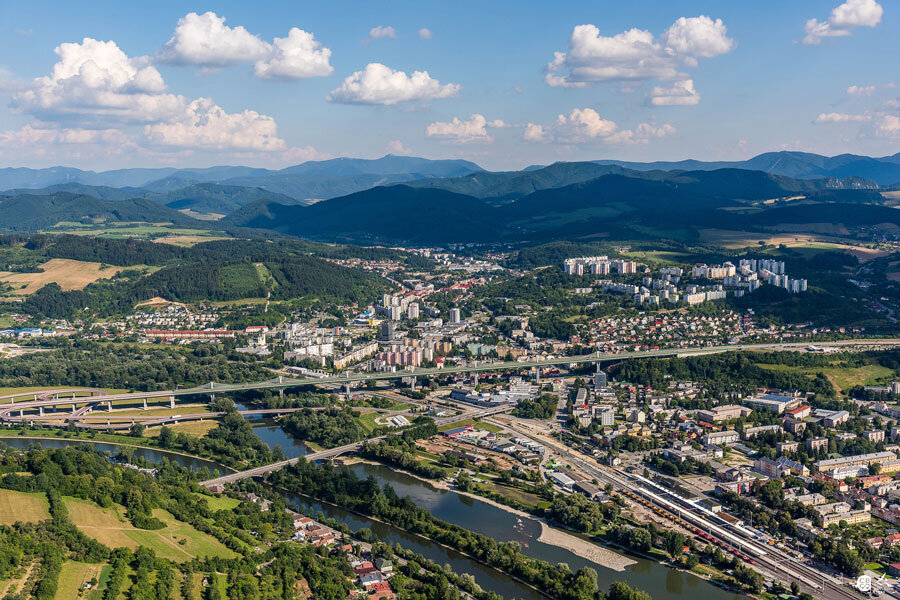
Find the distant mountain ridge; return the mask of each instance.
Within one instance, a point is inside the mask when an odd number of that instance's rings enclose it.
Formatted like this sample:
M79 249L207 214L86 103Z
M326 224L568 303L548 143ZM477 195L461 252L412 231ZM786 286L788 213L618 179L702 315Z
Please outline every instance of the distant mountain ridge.
M589 181L607 175L615 174L638 179L662 181L693 181L690 171L674 170L637 170L611 164L599 164L595 162L560 162L544 167L534 167L524 171L500 172L480 172L458 177L420 180L404 183L410 187L440 189L473 196L498 204L513 200L541 190L552 189ZM824 177L820 179L798 179L758 170L747 170L735 168L723 168L715 170L720 174L718 181L727 173L730 178L744 177L755 185L761 183L760 179L751 173L766 173L771 178L784 177L780 184L784 191L810 191L814 189L873 189L879 187L876 182L858 177ZM704 178L710 184L714 179ZM756 194L760 190L754 189L752 193ZM697 172L708 172L711 170L701 170Z
M55 167L43 169L9 168L0 169L0 189L34 189L63 184L75 183L94 186L146 188L158 192L165 192L199 183L213 183L261 188L271 192L283 193L297 199L332 197L348 193L346 185L357 186L353 191L386 183L432 177L452 177L483 170L477 164L463 160L435 160L405 156L387 155L377 159L340 158L321 161L310 161L280 170L274 170L241 166L220 166L205 168L191 168L123 169L101 172L87 171L66 167ZM351 178L344 182L345 187L332 194L328 188L328 183L355 177L362 177L356 184ZM317 196L304 195L312 192L326 194ZM318 186L312 184L318 179Z
M838 178L854 176L872 180L882 186L892 185L900 182L900 153L894 155L877 158L850 154L843 154L830 157L811 153L790 151L764 153L743 161L703 161L695 160L643 162L636 162L616 160L603 160L591 161L601 165L614 165L639 171L660 170L713 170L727 168L754 170L801 179L809 179L833 177Z
M441 180L451 188L472 189L492 196L478 197L424 182L379 187L307 206L286 206L261 200L248 205L224 219L226 225L264 229L325 241L375 243L497 242L542 239L560 239L616 233L643 236L651 229L664 237L668 231L708 228L763 228L780 223L822 222L825 215L834 220L843 211L852 225L887 223L900 224L900 211L881 205L885 200L873 182L856 178L803 180L757 171L734 169L703 171L636 172L616 167L604 175L564 186L541 189L520 197L510 196L498 203L501 193L549 180L537 170L528 173L538 177L522 183L516 174L494 179L491 173ZM590 165L567 172L582 178L601 165Z
M291 197L256 188L208 183L191 184L175 190L161 193L142 188L118 188L106 186L94 186L77 183L66 183L35 189L16 189L0 192L0 196L35 195L39 196L52 195L63 192L92 197L108 201L123 201L137 198L151 200L159 204L178 210L188 209L201 214L228 214L246 205L261 199L287 204L304 204Z

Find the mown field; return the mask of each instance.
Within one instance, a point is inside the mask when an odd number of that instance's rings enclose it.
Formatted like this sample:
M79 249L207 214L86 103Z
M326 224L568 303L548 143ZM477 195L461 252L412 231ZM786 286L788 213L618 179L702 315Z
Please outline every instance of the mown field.
M13 289L13 294L18 296L31 294L35 292L46 284L55 282L65 291L82 289L89 284L100 279L108 279L116 275L122 268L98 263L59 258L53 258L39 266L43 271L31 273L7 272L0 272L0 281L11 285Z
M10 490L0 489L0 525L11 525L18 521L32 523L41 521L49 518L49 506L45 493L27 493Z
M53 600L70 600L78 597L79 591L84 590L84 584L96 580L99 582L101 572L103 565L99 564L92 564L73 561L67 561L63 565L59 575L57 591Z

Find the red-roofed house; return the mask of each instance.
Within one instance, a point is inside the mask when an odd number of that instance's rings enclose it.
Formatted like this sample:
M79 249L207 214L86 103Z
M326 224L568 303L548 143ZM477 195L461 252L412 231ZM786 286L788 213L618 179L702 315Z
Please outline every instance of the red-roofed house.
M811 412L811 407L808 405L801 405L797 407L786 411L787 414L796 419L802 419L810 416Z

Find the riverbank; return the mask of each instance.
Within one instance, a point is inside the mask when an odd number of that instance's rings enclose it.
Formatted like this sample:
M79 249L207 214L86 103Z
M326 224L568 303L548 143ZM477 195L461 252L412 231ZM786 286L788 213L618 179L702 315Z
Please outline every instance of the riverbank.
M444 543L403 528L365 513L318 498L307 496L299 492L293 492L283 487L264 482L268 488L277 492L286 498L288 494L305 498L317 503L334 507L356 516L402 532L409 536L413 537L455 553L477 563L486 568L501 574L534 591L544 597L553 599L551 595L532 584L517 576L489 564L485 561ZM362 459L358 462L366 462L370 464L381 464L371 461L366 461Z
M567 550L580 557L606 568L620 572L637 562L628 557L557 528L553 527L542 518L482 496L469 492L462 491L443 480L437 481L428 479L409 471L397 467L393 465L385 465L376 461L354 456L343 461L345 465L360 464L367 464L385 466L428 484L435 488L447 491L451 491L459 495L475 499L520 517L531 519L541 524L541 532L538 541Z
M566 549L576 555L616 571L625 571L628 567L638 562L618 553L548 525L543 519L537 519L541 524L542 530L538 540L545 543Z
M8 435L6 431L0 431L0 443L7 439L42 441L51 440L72 443L80 442L81 443L110 445L126 447L145 450L149 450L163 454L168 454L175 455L194 460L206 462L216 465L219 468L231 472L237 472L236 469L217 463L211 459L178 451L160 448L156 446L145 445L115 441L104 440L77 437L44 436L24 435Z

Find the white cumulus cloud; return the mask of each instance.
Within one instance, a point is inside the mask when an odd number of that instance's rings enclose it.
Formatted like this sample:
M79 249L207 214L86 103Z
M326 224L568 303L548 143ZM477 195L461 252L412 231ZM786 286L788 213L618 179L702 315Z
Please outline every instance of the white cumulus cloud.
M81 127L101 128L102 123L151 121L172 118L182 110L184 102L179 96L165 92L166 86L159 72L153 66L141 66L143 61L130 58L112 41L105 42L87 38L80 43L63 43L54 50L59 57L49 76L38 77L23 89L13 95L11 105L14 110L32 114L46 121L64 121L70 118L79 121Z
M213 149L238 149L269 151L286 149L285 142L277 136L277 129L274 119L251 110L246 110L240 113L228 113L207 98L200 98L188 104L183 118L177 121L145 125L144 133L151 142L167 146L212 148Z
M264 58L269 53L269 45L258 37L241 26L231 27L224 24L226 19L210 11L202 15L192 12L179 19L172 37L161 50L158 57L162 61L177 64L220 67L239 64Z
M869 86L860 86L852 85L847 88L847 94L853 96L870 96L874 94L876 90L876 86L873 85Z
M487 121L482 114L474 114L464 121L455 117L449 122L433 122L426 127L426 136L457 143L478 142L489 142L494 140L488 132L488 128L501 128L505 126L502 120Z
M681 17L666 30L662 37L665 48L687 57L700 57L709 58L730 52L735 46L734 40L727 37L727 30L721 18L714 20L707 16L702 16L689 18Z
M852 114L831 112L833 113L820 113L813 122L817 124L834 123L863 122L871 121L871 115L865 114Z
M257 77L265 79L296 79L330 75L333 71L330 62L331 51L315 39L313 34L296 27L291 28L285 38L274 38L272 43L266 42L241 26L231 27L224 24L226 19L211 11L201 15L192 12L179 20L172 37L159 52L156 58L161 62L180 65L192 65L215 68L254 63L254 72Z
M320 42L315 40L313 34L295 27L290 30L286 38L275 38L270 52L265 58L256 62L253 68L256 76L265 79L297 79L329 75L334 71L330 63L331 50L322 46Z
M702 15L697 17L682 17L677 20L657 38L649 31L635 28L610 36L602 35L599 28L592 24L578 25L573 29L566 52L555 52L553 60L546 67L545 81L551 86L568 87L583 87L592 83L607 81L629 81L686 79L680 68L697 66L698 58L710 58L730 52L736 44L727 34L727 28L722 20Z
M835 8L826 21L821 22L814 18L809 19L804 26L806 34L802 41L806 44L819 44L824 37L838 37L849 36L855 27L875 27L880 23L883 13L883 7L874 0L848 0Z
M391 26L377 26L370 29L366 42L378 39L396 39L397 35L395 29Z
M635 129L635 136L641 139L662 138L676 133L675 127L667 123L659 126L646 123L640 123Z
M56 48L59 59L48 76L37 78L11 98L14 110L37 117L41 124L24 129L15 134L18 140L28 136L43 144L88 143L128 139L138 143L171 147L213 150L284 151L287 145L277 134L275 120L251 110L230 114L208 98L191 99L169 92L159 72L152 66L143 66L147 61L129 57L112 41L107 42L86 38L80 43L65 43Z
M897 137L900 133L900 117L893 115L883 115L881 118L876 130L877 135L885 137Z
M427 28L420 28L418 31L418 36L424 40L428 40L432 39L433 35L432 31Z
M658 106L689 106L698 104L700 96L694 88L693 81L689 79L679 81L675 81L670 87L654 86L651 91L649 97L651 105Z
M400 155L410 155L413 153L411 149L407 147L399 140L393 140L388 142L386 146L386 150L391 154Z
M556 121L545 125L530 123L526 124L522 138L529 141L538 141L562 144L585 144L597 142L613 145L640 144L647 143L652 139L662 138L674 134L677 130L668 123L661 125L642 123L633 129L619 129L615 122L601 117L593 108L574 109L568 114L558 114Z
M454 97L458 95L461 86L451 83L442 85L438 80L432 78L427 71L416 71L409 75L402 71L392 69L380 63L370 63L361 71L357 71L345 78L341 85L327 96L328 101L337 103L393 105L401 102L422 101Z

